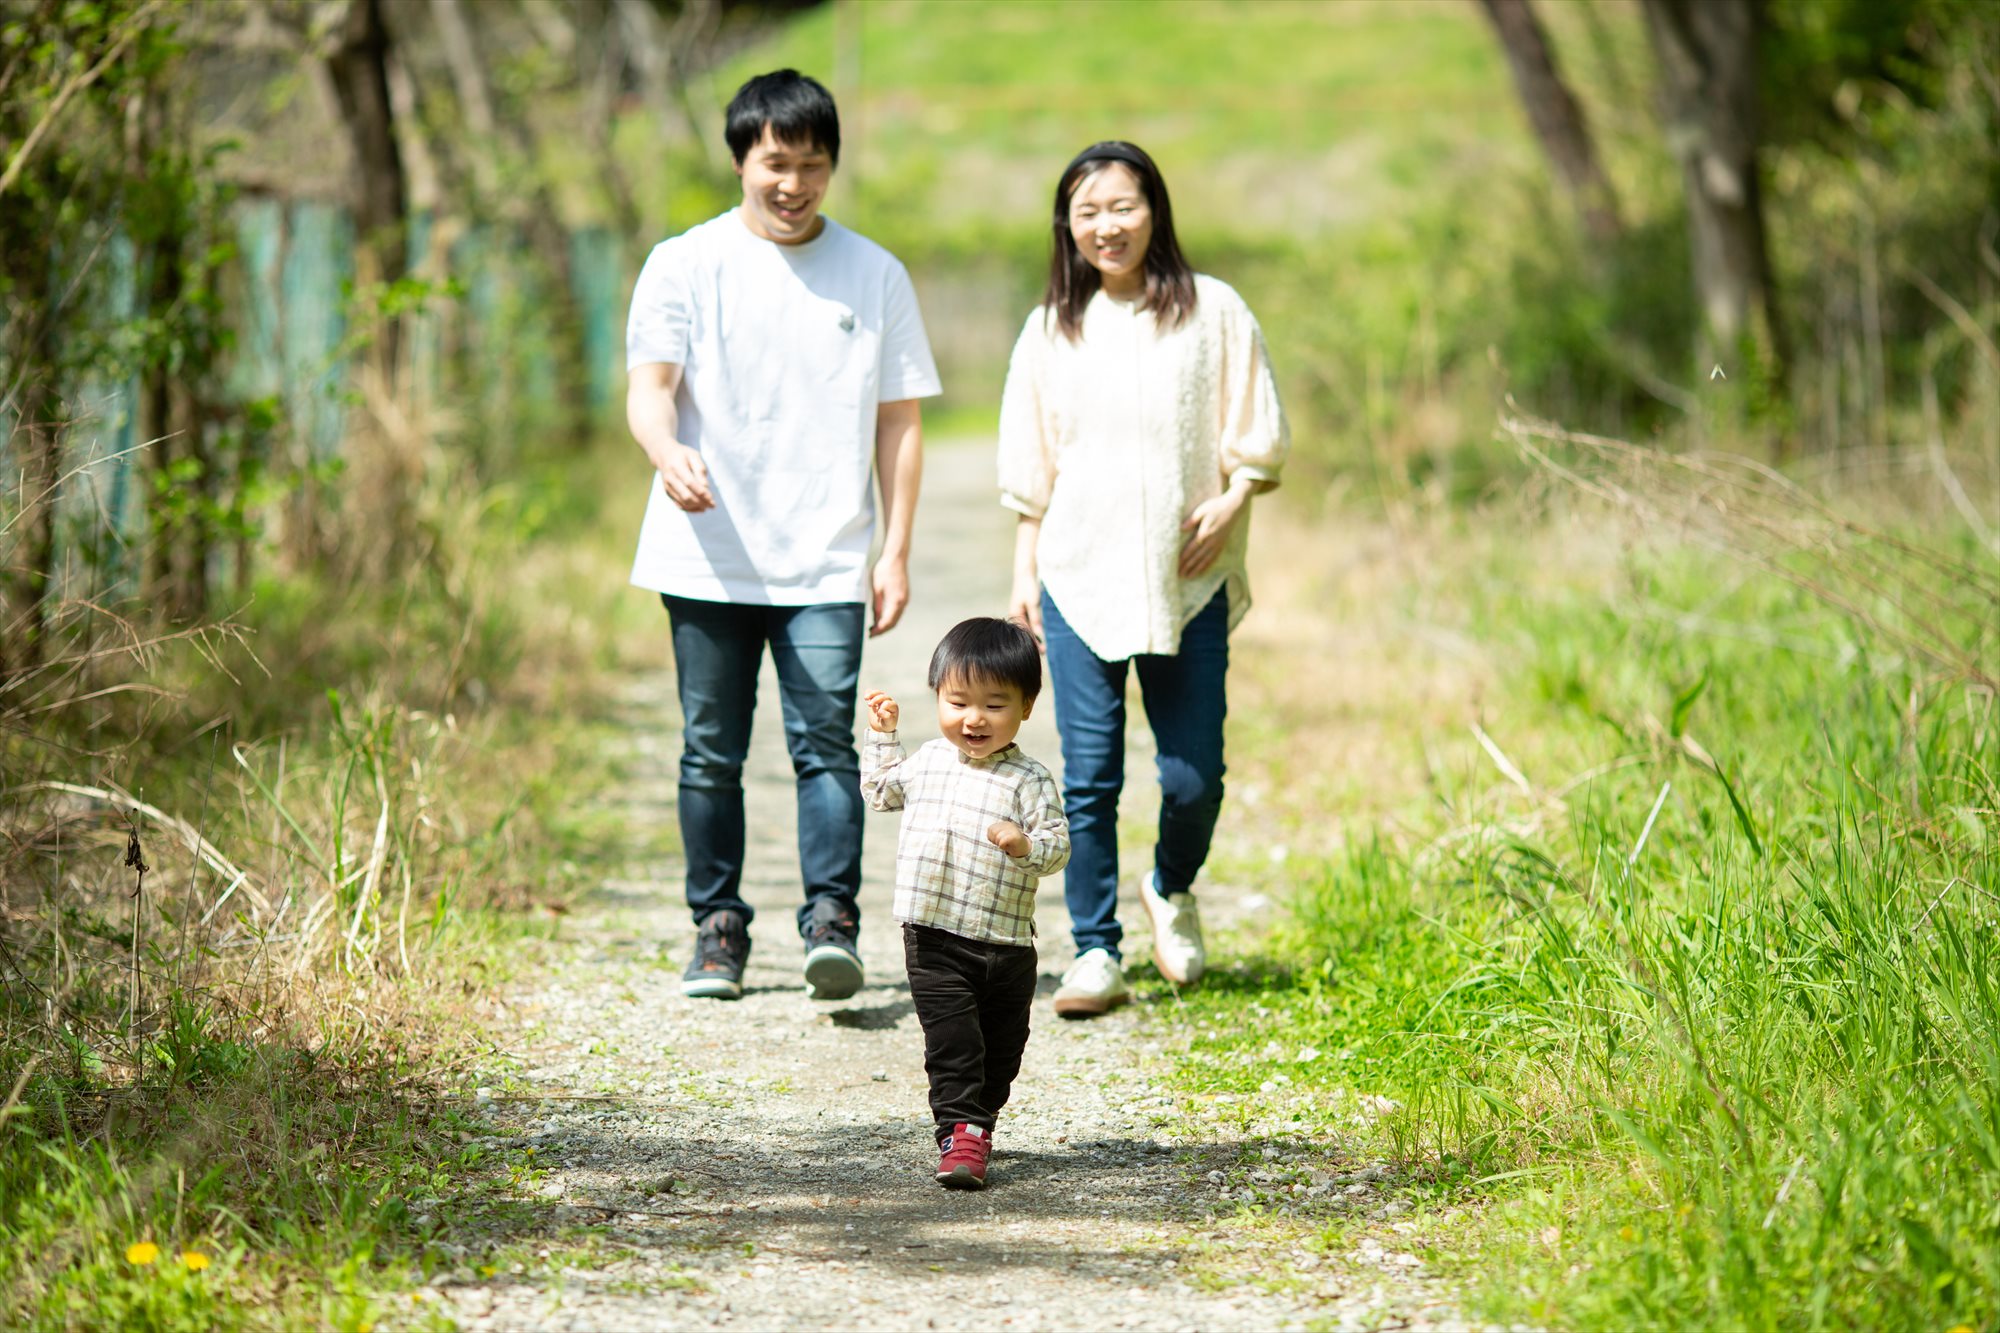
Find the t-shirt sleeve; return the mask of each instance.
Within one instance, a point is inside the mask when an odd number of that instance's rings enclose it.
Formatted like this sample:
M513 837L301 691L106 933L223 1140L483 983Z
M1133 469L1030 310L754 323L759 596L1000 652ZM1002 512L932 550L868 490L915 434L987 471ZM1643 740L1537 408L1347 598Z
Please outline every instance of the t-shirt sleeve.
M685 365L689 348L692 307L689 267L692 260L688 247L667 241L653 248L636 283L629 314L626 341L628 371L641 365L659 363Z
M890 269L881 342L881 369L878 401L891 402L936 396L942 389L913 285L906 269L899 262Z

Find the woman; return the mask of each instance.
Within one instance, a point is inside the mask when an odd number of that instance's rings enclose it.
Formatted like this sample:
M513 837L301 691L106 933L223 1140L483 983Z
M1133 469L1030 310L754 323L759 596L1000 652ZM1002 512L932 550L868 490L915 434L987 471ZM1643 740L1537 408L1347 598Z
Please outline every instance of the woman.
M1067 166L1056 189L1050 274L1044 302L1030 316L1013 353L1001 408L999 472L1003 503L1020 514L1011 612L1045 642L1064 763L1064 798L1073 841L1065 888L1077 956L1054 1000L1059 1016L1102 1014L1130 998L1122 970L1116 814L1124 779L1125 686L1134 667L1157 744L1162 803L1153 866L1139 884L1160 972L1178 985L1197 981L1205 962L1193 881L1205 861L1221 803L1228 633L1250 606L1244 559L1250 496L1275 487L1288 447L1287 430L1260 331L1246 304L1226 283L1191 271L1176 241L1166 186L1150 156L1132 144L1112 140L1089 147Z

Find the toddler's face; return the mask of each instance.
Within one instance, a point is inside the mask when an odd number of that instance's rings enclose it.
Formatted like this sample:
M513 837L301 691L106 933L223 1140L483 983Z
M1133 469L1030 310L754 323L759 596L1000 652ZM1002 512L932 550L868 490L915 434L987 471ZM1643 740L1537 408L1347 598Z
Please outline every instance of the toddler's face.
M1018 686L988 680L955 678L943 682L936 695L940 733L969 758L985 758L1009 745L1031 712L1032 703L1024 700Z

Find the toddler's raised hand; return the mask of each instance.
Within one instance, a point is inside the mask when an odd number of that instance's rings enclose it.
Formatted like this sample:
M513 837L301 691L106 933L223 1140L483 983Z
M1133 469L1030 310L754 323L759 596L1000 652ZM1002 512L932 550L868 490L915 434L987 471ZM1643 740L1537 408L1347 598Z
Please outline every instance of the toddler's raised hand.
M987 830L987 839L1013 858L1025 857L1031 850L1031 843L1024 831L1012 821L1000 820L992 823Z
M899 718L899 707L893 698L884 691L874 690L864 695L863 701L869 711L872 728L877 732L890 733L896 731Z

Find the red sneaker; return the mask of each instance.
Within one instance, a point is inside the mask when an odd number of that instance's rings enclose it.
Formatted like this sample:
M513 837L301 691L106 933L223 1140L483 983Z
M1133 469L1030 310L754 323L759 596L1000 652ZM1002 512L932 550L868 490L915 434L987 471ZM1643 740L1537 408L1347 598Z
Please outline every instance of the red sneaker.
M991 1149L990 1136L981 1127L958 1123L941 1145L942 1154L936 1173L936 1180L948 1189L983 1189L986 1183L986 1168Z

